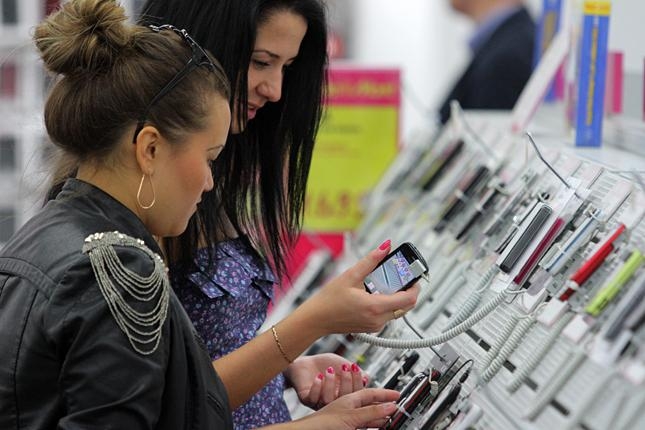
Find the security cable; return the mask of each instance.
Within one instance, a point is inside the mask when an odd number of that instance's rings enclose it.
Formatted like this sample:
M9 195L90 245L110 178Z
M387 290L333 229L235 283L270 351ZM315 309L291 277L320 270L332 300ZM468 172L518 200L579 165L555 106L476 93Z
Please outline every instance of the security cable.
M440 296L435 298L432 303L432 307L428 312L423 320L420 321L419 325L422 329L426 329L440 316L448 302L453 298L455 293L465 285L467 281L464 275L460 274L461 275L453 279L453 280L444 291L442 291Z
M543 389L538 393L537 397L526 413L526 418L533 421L553 399L580 366L586 358L584 350L576 349L565 361L564 365L559 368L557 372L549 383L543 386Z
M352 334L356 339L380 347L394 349L416 349L425 348L442 344L465 332L484 318L501 304L506 298L508 294L512 294L515 290L516 286L512 285L498 294L462 323L455 327L439 335L423 339L391 339L360 333Z
M522 384L526 381L529 376L535 369L555 343L564 329L573 318L574 313L568 311L564 316L560 318L549 333L533 351L529 358L522 363L521 367L517 370L507 388L511 393L517 391Z
M464 321L475 311L481 300L487 288L494 277L500 271L499 266L493 264L483 275L475 288L466 301L460 308L458 312L452 316L444 331L451 329L462 323Z
M494 357L491 363L481 375L481 379L485 382L489 382L501 368L506 360L510 356L525 337L526 334L537 320L532 314L531 316L524 317L514 329L512 333L501 349L498 355Z

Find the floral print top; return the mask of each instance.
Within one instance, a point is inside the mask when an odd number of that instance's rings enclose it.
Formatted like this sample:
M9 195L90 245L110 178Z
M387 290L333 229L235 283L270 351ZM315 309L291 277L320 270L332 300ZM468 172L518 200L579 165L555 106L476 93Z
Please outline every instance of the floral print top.
M216 359L239 348L255 337L258 330L265 320L268 305L273 296L275 277L270 268L254 249L246 236L217 243L211 252L213 257L209 271L209 253L207 249L200 249L196 259L196 271L186 274L177 269L173 278L173 287L198 332L203 339L212 359ZM282 394L285 387L284 375L280 374L247 402L233 412L235 429L244 430L287 421L291 418Z

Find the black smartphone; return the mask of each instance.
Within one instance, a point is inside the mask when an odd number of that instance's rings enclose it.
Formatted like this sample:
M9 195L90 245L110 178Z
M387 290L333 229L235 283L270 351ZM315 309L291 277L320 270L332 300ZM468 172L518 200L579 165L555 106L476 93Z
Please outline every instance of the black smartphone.
M398 291L407 289L415 283L423 274L427 274L428 270L428 266L424 259L414 245L408 242L401 245L385 257L377 267L365 278L364 283L366 290L371 293L392 294Z

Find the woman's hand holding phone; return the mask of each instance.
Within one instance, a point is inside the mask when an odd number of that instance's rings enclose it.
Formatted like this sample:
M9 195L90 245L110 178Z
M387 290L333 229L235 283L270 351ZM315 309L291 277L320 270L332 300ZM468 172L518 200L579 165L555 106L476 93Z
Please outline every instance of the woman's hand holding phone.
M406 312L414 308L419 292L419 286L415 284L406 290L397 292L393 294L369 294L365 289L364 279L374 271L390 251L390 242L386 241L378 248L372 251L354 265L322 287L318 292L300 306L295 312L299 314L300 318L307 319L302 323L317 328L319 336L335 333L374 332L380 331L384 324L395 317L395 311Z
M408 242L401 245L384 258L381 262L365 279L364 284L367 291L371 293L386 294L392 294L398 291L406 290L419 280L421 276L428 274L428 266L424 259L415 246Z

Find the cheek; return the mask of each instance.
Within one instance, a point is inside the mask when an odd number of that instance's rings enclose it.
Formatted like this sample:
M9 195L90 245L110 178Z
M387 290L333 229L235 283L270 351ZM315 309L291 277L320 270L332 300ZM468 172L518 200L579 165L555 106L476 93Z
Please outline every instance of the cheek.
M204 162L199 163L194 160L183 160L177 163L177 185L184 189L181 192L188 196L196 192L195 190L199 188L199 184L203 183L202 179L203 175L202 176Z
M248 72L247 79L247 89L249 97L254 94L255 94L255 90L261 81L261 72L250 67Z

